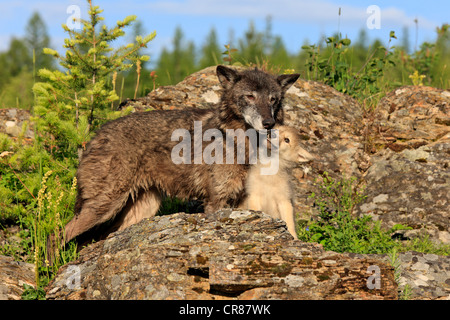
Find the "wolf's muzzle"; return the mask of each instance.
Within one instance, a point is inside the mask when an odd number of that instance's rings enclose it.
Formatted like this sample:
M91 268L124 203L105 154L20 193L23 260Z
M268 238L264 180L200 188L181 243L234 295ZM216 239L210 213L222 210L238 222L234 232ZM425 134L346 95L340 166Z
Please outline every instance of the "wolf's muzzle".
M263 127L266 129L271 129L275 124L275 120L272 118L267 118L262 121Z

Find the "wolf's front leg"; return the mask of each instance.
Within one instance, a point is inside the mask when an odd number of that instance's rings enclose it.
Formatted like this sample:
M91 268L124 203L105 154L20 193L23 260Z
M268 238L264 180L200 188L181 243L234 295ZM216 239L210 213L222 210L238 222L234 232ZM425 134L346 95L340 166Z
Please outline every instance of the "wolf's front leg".
M259 196L249 195L247 201L247 209L258 211L262 211L262 208L261 199Z
M288 230L294 238L294 239L298 239L295 228L295 224L294 209L291 202L287 201L280 201L282 202L278 203L278 208L281 219L286 222L286 224L288 228Z
M245 166L237 164L230 165L226 164L216 164L213 168L208 190L208 198L205 202L205 213L212 213L222 208L229 207L231 203L236 203L242 197L242 193L244 189L244 185L247 175L247 170Z
M219 201L215 200L217 201L205 201L204 204L204 211L206 214L210 214L215 212L222 208L226 207L226 201Z

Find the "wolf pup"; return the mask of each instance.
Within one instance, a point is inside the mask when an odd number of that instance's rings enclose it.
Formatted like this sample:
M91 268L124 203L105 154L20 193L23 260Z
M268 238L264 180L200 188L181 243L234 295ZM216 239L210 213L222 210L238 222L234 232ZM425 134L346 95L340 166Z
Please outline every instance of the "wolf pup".
M157 111L131 114L105 124L87 145L77 170L78 192L75 207L75 217L65 226L65 238L66 242L106 222L113 227L108 232L121 230L145 218L152 217L157 213L163 195L185 199L200 199L204 201L205 213L211 213L229 204L237 203L242 195L249 165L248 163L216 164L197 163L193 161L188 164L175 164L171 157L172 149L179 143L171 139L174 130L181 129L193 136L194 130L194 122L201 123L203 132L209 129L217 129L225 135L227 129L270 129L277 123L283 123L283 112L282 105L285 92L300 76L296 74L274 76L257 69L239 71L223 66L218 66L216 72L223 90L218 105L210 109L200 109ZM205 149L205 142L201 142L201 148Z
M296 240L297 236L295 229L295 219L293 205L293 191L290 181L292 168L298 163L311 161L315 158L300 146L300 139L298 133L294 128L286 126L275 126L278 131L278 152L277 157L274 157L273 161L278 160L278 172L274 174L261 175L261 168L269 166L269 162L264 163L260 161L250 168L245 185L246 196L239 205L239 207L253 210L262 211L275 218L281 219L285 221L289 231ZM272 153L273 151L276 146L272 146Z

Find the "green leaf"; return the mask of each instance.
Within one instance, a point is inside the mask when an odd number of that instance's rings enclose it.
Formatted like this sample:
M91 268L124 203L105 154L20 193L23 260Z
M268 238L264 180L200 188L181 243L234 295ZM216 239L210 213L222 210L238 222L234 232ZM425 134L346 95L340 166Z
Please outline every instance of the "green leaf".
M315 234L311 237L311 241L316 242L321 238L322 238L322 234L321 233L317 233Z
M59 55L57 51L53 49L49 48L44 48L43 51L44 55L45 54L51 55L57 58L58 56L59 58Z
M390 230L390 232L393 232L399 230L411 230L414 228L405 225L399 224L395 224Z
M341 39L339 42L346 46L349 46L351 44L351 40L346 38L345 39Z
M156 31L153 31L153 32L145 37L143 41L145 43L147 43L151 41L155 38L157 34Z

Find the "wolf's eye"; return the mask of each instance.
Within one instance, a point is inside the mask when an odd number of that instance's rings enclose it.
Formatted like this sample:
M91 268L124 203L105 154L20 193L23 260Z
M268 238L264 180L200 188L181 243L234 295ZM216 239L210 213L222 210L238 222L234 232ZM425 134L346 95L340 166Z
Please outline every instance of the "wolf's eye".
M276 99L275 97L271 97L270 100L271 103L273 103L277 100Z
M255 96L251 94L249 94L245 96L248 100L253 101L255 100Z
M286 143L290 143L290 139L289 138L285 138L284 140Z

